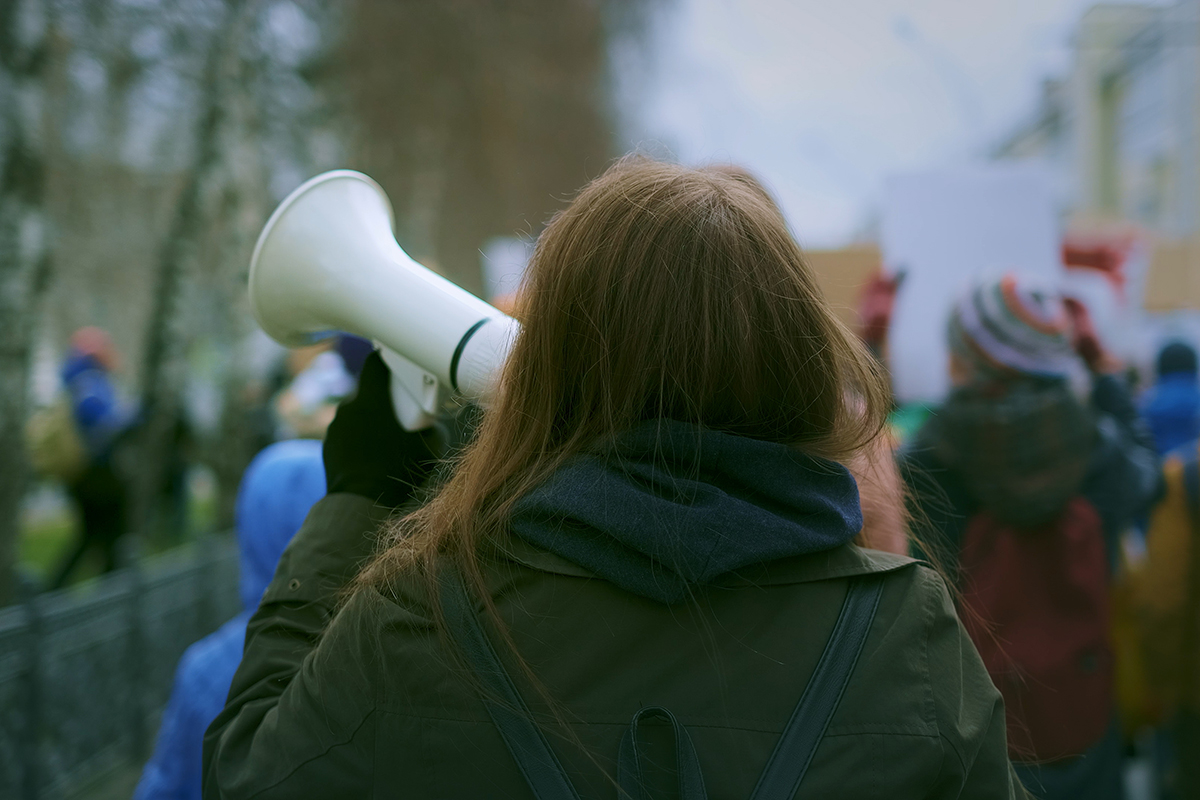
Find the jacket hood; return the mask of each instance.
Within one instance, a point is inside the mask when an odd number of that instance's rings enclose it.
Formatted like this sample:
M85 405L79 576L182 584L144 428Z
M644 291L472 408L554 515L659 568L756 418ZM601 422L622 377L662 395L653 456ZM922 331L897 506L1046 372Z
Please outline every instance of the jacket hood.
M320 442L313 440L290 440L276 443L264 448L247 467L240 485L235 509L237 533L240 550L240 594L246 609L255 609L273 576L282 553L303 522L313 504L325 494L326 489Z
M974 500L999 520L1022 528L1042 524L1057 515L1084 484L1098 439L1096 423L1088 409L1074 397L1067 382L1030 380L997 385L956 389L921 431L919 446L931 447L939 462L958 473Z
M717 577L749 565L836 548L851 541L862 527L857 485L847 469L838 463L807 456L788 446L741 437L671 420L656 420L640 424L597 451L572 458L546 482L516 503L511 524L516 535L586 568L626 590L668 604L686 599L693 589L710 583Z

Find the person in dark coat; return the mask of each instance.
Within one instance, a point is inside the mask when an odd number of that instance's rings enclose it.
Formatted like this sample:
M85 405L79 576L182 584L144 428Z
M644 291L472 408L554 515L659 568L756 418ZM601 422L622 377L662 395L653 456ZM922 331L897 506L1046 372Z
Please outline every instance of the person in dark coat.
M1077 306L1073 310L1086 333L1072 340L1071 309L1055 289L1013 274L977 283L955 306L948 329L953 387L946 400L901 452L901 467L924 528L919 538L955 574L969 521L984 512L1013 530L1034 531L1054 522L1074 497L1082 497L1098 512L1110 574L1117 567L1120 537L1158 492L1161 468L1151 439L1118 373L1119 366L1099 346L1085 314ZM1017 763L1018 772L1033 795L1051 800L1085 797L1098 799L1123 797L1120 732L1114 719L1106 734L1084 755L1047 764ZM1082 403L1069 383L1073 371L1086 365L1091 375L1088 400Z
M621 744L635 714L665 708L694 747L708 797L749 798L819 662L847 594L872 584L882 591L857 664L836 673L848 680L830 719L804 718L817 732L811 765L786 795L804 798L1024 798L1007 758L1003 703L959 620L940 574L918 561L853 545L862 523L857 486L844 464L877 443L886 422L889 396L872 357L829 308L773 200L752 176L732 168L695 169L627 158L585 188L540 236L521 295L522 329L478 430L429 499L396 516L437 463L436 435L402 431L391 412L388 371L377 354L367 359L355 398L340 407L323 449L329 490L290 546L247 632L246 651L225 707L205 737L205 798L430 797L533 797L521 746L507 747L479 670L463 649L463 625L474 619L491 642L533 722L579 797L616 796ZM655 780L671 780L678 752L665 726L646 723L631 744ZM808 751L783 745L783 761L803 762ZM466 594L461 601L442 601L454 585Z
M1175 341L1164 346L1158 356L1156 366L1157 382L1146 394L1142 401L1142 413L1152 432L1158 452L1164 455L1183 445L1197 440L1200 436L1200 384L1197 377L1197 356L1193 348L1183 342Z
M239 590L244 609L214 633L190 646L178 664L171 696L162 718L154 753L145 766L134 796L135 800L198 800L201 795L201 748L204 731L223 706L237 665L241 661L247 623L262 597L285 547L300 527L311 506L326 493L320 443L312 440L293 440L270 445L257 455L247 468L240 485L236 506L236 526L240 551Z

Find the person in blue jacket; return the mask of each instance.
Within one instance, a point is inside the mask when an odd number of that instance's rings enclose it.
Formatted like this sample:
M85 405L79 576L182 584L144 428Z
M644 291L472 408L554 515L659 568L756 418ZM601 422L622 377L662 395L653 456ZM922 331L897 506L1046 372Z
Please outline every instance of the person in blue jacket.
M103 572L110 572L117 567L117 543L128 527L128 486L114 466L113 454L118 442L134 423L136 414L133 409L119 394L112 378L120 363L117 352L108 333L98 328L89 326L76 331L72 336L60 373L62 384L85 455L86 465L81 473L68 482L67 490L78 509L81 524L77 540L66 550L53 572L47 588L58 589L64 586L90 549L100 551Z
M245 609L212 634L188 647L177 668L172 694L165 710L152 758L147 763L134 796L135 800L192 799L201 798L201 751L204 732L223 707L234 674L241 660L247 624L274 574L278 560L313 505L326 491L320 441L290 440L272 444L259 453L246 470L239 489L236 508L236 524L240 550L240 594Z
M1197 355L1194 349L1183 342L1175 341L1164 346L1158 356L1156 366L1158 378L1156 385L1147 392L1142 405L1142 413L1153 434L1156 446L1160 454L1165 454L1182 445L1200 438L1200 384L1197 377Z

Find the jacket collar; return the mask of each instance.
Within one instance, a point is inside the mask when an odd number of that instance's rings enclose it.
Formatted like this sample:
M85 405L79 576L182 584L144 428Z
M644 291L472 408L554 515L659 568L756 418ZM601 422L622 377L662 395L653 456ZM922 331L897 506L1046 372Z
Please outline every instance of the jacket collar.
M668 604L686 599L690 591L750 565L835 549L853 540L862 524L856 481L842 464L809 456L785 444L754 439L675 420L657 419L641 423L572 458L515 504L510 521L510 533L576 563L630 592Z

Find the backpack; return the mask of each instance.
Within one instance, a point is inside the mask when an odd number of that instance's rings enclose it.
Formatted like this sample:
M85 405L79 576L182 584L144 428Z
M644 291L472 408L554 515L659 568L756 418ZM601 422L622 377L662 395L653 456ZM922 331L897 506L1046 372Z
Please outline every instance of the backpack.
M31 466L38 475L71 484L87 469L89 459L69 401L65 396L60 396L53 404L36 410L30 415L25 428L26 440Z
M1056 519L1037 527L1022 530L1002 523L989 513L980 513L968 521L960 554L960 581L964 623L989 673L1005 700L1010 758L1022 761L1049 761L1083 753L1105 735L1113 715L1114 659L1110 641L1110 577L1101 516L1088 500L1077 496L1070 501Z
M1200 550L1195 545L1200 539L1200 470L1196 443L1191 443L1168 459L1164 466L1166 492L1152 513L1147 534L1147 557L1133 576L1133 599L1147 675L1157 697L1166 708L1200 711L1200 683L1197 679L1200 663Z
M844 602L822 655L752 793L751 800L782 800L795 796L849 682L873 622L882 591L882 574L852 576ZM536 800L576 800L580 797L500 659L480 621L459 570L450 562L439 573L443 608L450 631L480 683L479 695ZM619 747L617 782L620 796L635 800L651 800L657 794L649 788L646 773L652 762L643 751L639 727L644 720L658 718L670 724L674 746L675 795L682 800L707 800L702 771L688 731L667 708L652 706L636 711Z

